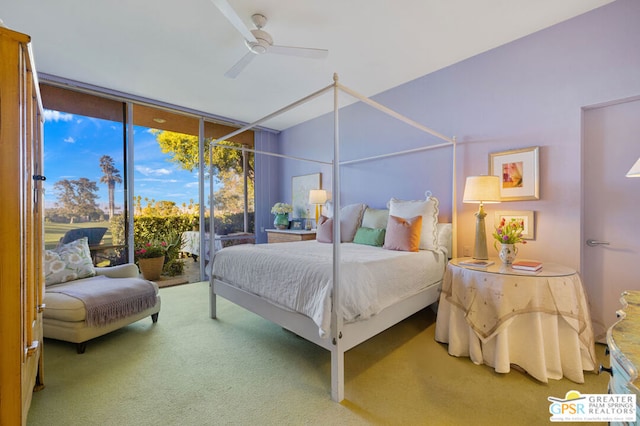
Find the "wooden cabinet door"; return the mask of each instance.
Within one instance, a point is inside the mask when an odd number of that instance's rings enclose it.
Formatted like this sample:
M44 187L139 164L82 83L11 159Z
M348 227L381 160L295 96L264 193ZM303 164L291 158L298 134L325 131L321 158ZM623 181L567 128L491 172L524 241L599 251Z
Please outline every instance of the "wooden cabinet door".
M0 27L0 153L0 199L2 203L0 210L0 233L2 240L0 247L0 353L0 424L14 425L25 424L34 386L42 384L41 375L42 348L43 246L43 208L41 200L42 150L42 112L35 71L29 46L29 36Z

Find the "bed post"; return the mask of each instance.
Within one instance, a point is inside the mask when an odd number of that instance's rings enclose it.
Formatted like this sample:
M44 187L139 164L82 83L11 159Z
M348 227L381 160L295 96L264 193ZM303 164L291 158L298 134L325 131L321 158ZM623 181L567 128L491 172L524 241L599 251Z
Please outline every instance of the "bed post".
M209 282L209 286L210 304L209 302L210 310L210 318L215 319L217 318L216 305L216 295L214 291L214 289L213 278L210 278Z
M334 402L341 402L344 398L344 352L341 348L339 340L334 346L331 352L331 397Z
M452 221L452 253L447 254L451 258L457 257L457 188L457 165L456 158L457 140L455 136L452 139Z
M333 226L333 273L332 288L331 337L333 347L331 351L331 377L332 387L331 396L334 401L339 402L344 399L344 354L342 342L343 316L339 308L341 304L340 279L340 257L341 237L340 226ZM338 76L334 73L334 155L332 167L333 177L332 187L333 209L333 218L334 224L340 224L340 189L341 185L340 178L339 109L339 93Z
M215 255L215 239L216 235L215 220L215 189L214 185L215 183L213 169L213 141L209 145L209 197L210 203L209 207L210 213L209 233L210 233L209 243L210 245L209 249L210 257L208 266L209 270L207 275L209 279L209 296L210 318L215 319L217 318L216 306L216 298L213 273L213 259ZM201 225L200 230L201 237L205 235ZM201 264L203 260L208 261L204 257L200 256ZM202 134L204 134L204 124L202 121ZM204 254L201 246L201 255ZM199 222L202 224L205 222L201 221Z

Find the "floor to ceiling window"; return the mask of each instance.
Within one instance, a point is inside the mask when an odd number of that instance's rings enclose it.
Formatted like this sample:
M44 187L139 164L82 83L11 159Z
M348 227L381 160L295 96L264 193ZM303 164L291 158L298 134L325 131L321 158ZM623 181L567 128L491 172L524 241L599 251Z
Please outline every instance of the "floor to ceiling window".
M151 241L166 243L175 248L173 257L176 263L198 262L202 251L198 250L201 235L210 238L210 221L209 170L214 170L215 238L223 245L254 241L253 153L216 147L213 152L213 168L209 169L209 141L233 132L235 128L205 119L196 115L161 107L76 91L54 85L42 85L43 101L47 114L45 125L46 222L45 227L47 248L54 248L67 231L82 228L107 228L96 249L96 264L103 266L127 262L134 257L135 251ZM253 132L246 132L226 142L237 147L253 148ZM182 273L182 267L177 267L164 271ZM198 245L184 244L197 240ZM201 266L198 278L203 278ZM205 154L201 159L201 148Z
M95 264L118 264L126 261L126 188L125 171L126 167L124 138L125 124L125 103L50 86L42 85L41 90L45 113L44 136L44 169L47 179L44 183L45 215L45 248L50 249L81 231L88 236L90 247L101 245L99 249L92 250Z

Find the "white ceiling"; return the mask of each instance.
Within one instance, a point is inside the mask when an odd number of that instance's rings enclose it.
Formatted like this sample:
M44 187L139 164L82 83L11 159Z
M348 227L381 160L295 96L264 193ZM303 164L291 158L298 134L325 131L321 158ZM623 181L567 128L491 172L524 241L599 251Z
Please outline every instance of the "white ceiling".
M228 0L238 15L252 28L251 15L259 11L270 19L264 29L274 37L274 44L329 49L328 57L320 60L268 54L256 57L235 80L222 75L247 52L242 36L222 15L210 0L84 0L0 0L0 17L7 27L31 35L37 70L41 72L246 122L252 122L332 83L332 73L337 73L342 83L368 97L608 3L613 0L348 0ZM330 111L333 105L331 98L322 98L264 123L266 127L281 130Z

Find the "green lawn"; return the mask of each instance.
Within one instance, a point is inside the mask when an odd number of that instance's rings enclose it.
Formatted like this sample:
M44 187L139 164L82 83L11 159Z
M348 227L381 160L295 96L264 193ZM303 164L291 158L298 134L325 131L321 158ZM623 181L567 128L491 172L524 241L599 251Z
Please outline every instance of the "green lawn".
M99 222L89 222L69 224L55 223L45 223L45 249L52 249L56 247L60 239L67 231L80 228L101 227L109 228L109 221L101 221ZM112 240L111 232L107 231L102 240L101 244L111 244Z

